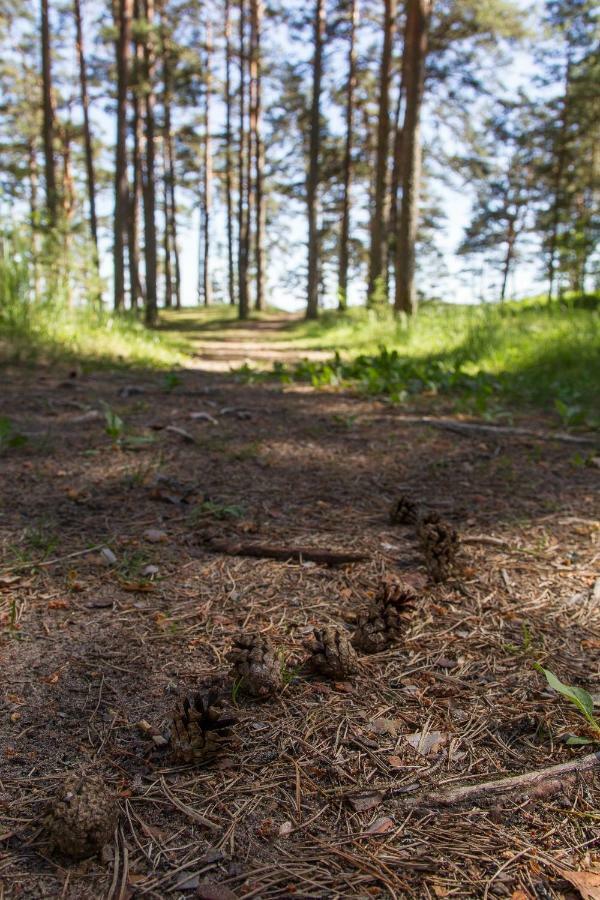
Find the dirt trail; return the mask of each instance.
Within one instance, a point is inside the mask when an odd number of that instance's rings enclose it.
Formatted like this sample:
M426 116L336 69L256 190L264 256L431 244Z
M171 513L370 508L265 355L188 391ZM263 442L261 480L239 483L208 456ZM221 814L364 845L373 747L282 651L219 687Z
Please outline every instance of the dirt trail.
M286 330L301 319L300 315L280 313L275 316L245 322L231 321L218 324L218 331L213 322L199 322L196 326L189 319L186 324L185 336L191 347L189 367L199 371L219 373L228 372L245 364L260 369L271 368L274 362L290 364L306 359L313 361L331 359L331 351L293 348L285 337ZM179 331L175 323L172 330Z
M575 710L550 691L531 665L537 659L568 682L595 691L600 667L600 609L592 591L598 567L597 469L585 466L574 448L521 436L467 436L404 423L389 405L353 396L271 385L243 386L230 376L191 370L171 392L159 374L90 373L77 378L56 370L4 375L0 410L27 443L4 448L0 462L0 898L116 898L333 898L474 897L563 898L571 895L559 868L595 869L600 784L595 776L554 786L545 797L511 796L458 809L435 807L435 791L547 767L590 751L565 746L566 735L589 733ZM190 767L155 749L138 722L166 732L176 701L215 675L226 675L233 636L240 630L268 634L282 658L285 687L280 695L260 704L228 688L224 699L239 722L215 759ZM65 770L99 770L120 797L120 827L101 857L77 865L53 854L39 827L45 804ZM382 577L401 579L416 595L403 614L404 632L396 645L362 660L359 674L346 682L330 682L305 672L303 642L317 625L334 625L349 635L381 587ZM429 582L413 528L389 525L388 504L402 492L438 511L468 537L457 573L443 585ZM366 553L368 560L341 568L225 555L207 546L213 538ZM120 434L107 435L102 401L125 423ZM451 414L427 400L410 411ZM430 810L410 805L419 793L428 794ZM243 328L243 348L260 328Z

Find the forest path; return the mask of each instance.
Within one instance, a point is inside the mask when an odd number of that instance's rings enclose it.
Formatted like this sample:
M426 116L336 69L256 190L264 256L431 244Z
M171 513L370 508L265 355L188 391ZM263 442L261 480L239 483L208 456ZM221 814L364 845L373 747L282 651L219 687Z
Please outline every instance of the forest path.
M263 369L271 368L275 362L292 364L304 359L315 361L330 359L332 355L330 350L308 349L293 344L291 332L304 319L301 314L277 312L262 315L260 319L250 319L244 322L231 318L219 318L207 319L204 310L197 312L187 309L162 318L161 328L180 340L189 355L188 367L199 371L221 373L247 365L252 368Z
M554 786L557 796L513 796L461 810L432 806L431 815L409 805L416 794L536 770L588 751L564 745L567 734L586 735L586 725L571 705L550 691L531 665L537 659L568 682L594 691L600 660L600 607L594 588L599 559L598 474L570 445L503 433L468 436L407 422L406 414L453 413L439 398L416 398L405 408L345 392L267 382L245 384L228 374L182 369L175 387L156 371L73 371L58 364L51 368L3 371L0 414L7 423L0 446L0 897L76 900L121 897L319 898L480 897L570 897L558 871L566 866L591 868L600 800L600 778ZM79 866L53 857L39 825L46 802L65 770L99 769L122 801L121 826L108 852ZM336 681L311 675L303 667L305 641L317 626L334 626L349 637L385 579L399 579L414 595L402 611L394 645L362 657L358 673ZM155 747L147 728L166 733L178 699L223 676L225 706L237 720L232 736L197 767ZM390 524L389 505L402 494L439 512L465 539L457 571L443 584L429 582L414 527ZM227 655L238 632L267 634L282 661L282 694L258 704L227 681ZM367 555L365 560L339 567L236 555L247 544ZM533 424L515 413L515 425Z

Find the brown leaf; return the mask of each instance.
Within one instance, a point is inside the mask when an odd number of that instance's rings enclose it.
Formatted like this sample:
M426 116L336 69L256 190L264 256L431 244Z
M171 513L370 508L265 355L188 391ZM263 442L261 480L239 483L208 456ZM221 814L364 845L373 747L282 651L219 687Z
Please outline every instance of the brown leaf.
M280 825L279 830L279 836L286 836L290 834L292 830L293 826L291 821L287 820Z
M436 731L430 732L418 732L404 736L405 740L416 752L423 756L430 755L439 751L444 744L448 742L448 734Z
M51 610L68 609L70 604L67 600L63 599L56 599L48 601L47 608Z
M120 587L127 592L137 592L148 593L155 590L155 586L151 582L135 581L120 581Z
M143 534L145 540L151 543L159 543L166 542L168 539L167 533L159 529L151 528L146 530Z
M379 806L382 801L383 797L382 793L378 792L372 792L363 794L350 796L347 798L349 803L355 811L362 812L370 810Z
M395 755L390 756L385 759L389 765L394 768L399 768L403 767L404 763L400 757Z
M389 817L379 817L370 825L364 833L367 834L383 834L388 832L394 828L394 821Z
M0 589L9 587L20 580L22 576L16 575L0 575Z
M403 724L402 720L396 719L379 718L372 720L369 724L369 729L376 734L383 735L388 735L392 737L396 736L398 732L398 728Z
M576 888L579 892L583 900L600 900L600 874L598 873L583 871L577 871L559 870L561 876Z
M201 898L201 900L237 900L238 896L226 886L206 881L199 884L196 893L196 897Z

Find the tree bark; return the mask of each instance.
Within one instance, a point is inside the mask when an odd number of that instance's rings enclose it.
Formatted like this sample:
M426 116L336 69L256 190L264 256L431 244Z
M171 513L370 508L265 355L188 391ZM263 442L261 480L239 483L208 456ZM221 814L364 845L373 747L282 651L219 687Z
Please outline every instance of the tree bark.
M549 248L548 271L548 301L552 301L556 271L556 260L561 213L562 195L562 186L566 161L566 139L569 125L568 118L572 62L570 56L565 69L564 86L564 93L559 131L559 140L554 179L554 193Z
M135 78L132 86L132 108L133 114L132 125L133 139L132 162L132 183L130 199L129 226L129 243L128 251L130 279L130 303L132 309L136 309L140 303L145 304L144 290L141 282L140 267L139 233L140 227L139 219L142 202L142 183L143 123L140 106L139 83L144 64L143 55L143 46L139 40L134 40ZM135 0L133 13L136 20L140 18L140 0Z
M163 197L163 233L164 279L164 304L165 308L171 308L172 304L172 279L170 225L170 199L168 179L168 157L166 136L163 128L162 142L162 177Z
M408 0L403 63L406 92L406 102L403 126L403 153L402 196L396 248L395 273L395 311L415 314L417 307L417 299L415 285L415 246L417 234L421 167L420 117L423 93L425 65L428 48L428 34L432 0Z
M37 302L39 298L39 243L38 238L39 222L38 199L38 168L35 142L33 137L29 137L28 146L29 201L32 255L33 283L34 298Z
M254 176L253 180L255 225L254 230L254 248L256 283L255 308L261 311L264 307L264 240L265 222L264 181L264 145L261 120L262 109L261 47L263 8L262 0L251 0L251 75L253 107L251 115L251 127L254 161Z
M207 23L206 28L205 86L205 128L203 154L202 226L202 253L203 263L202 272L203 276L202 291L203 302L205 306L210 305L212 298L212 285L210 263L210 239L212 192L212 158L211 135L211 99L212 83L211 79L212 35L211 23Z
M55 116L52 90L51 47L48 0L41 0L41 45L42 67L43 117L43 138L45 169L46 193L46 206L49 227L53 229L58 225L58 200L56 176L56 168L54 148L55 130Z
M99 258L96 201L95 173L93 147L89 111L89 98L87 82L87 73L84 47L81 8L80 0L74 0L74 12L76 28L76 44L79 67L80 95L83 117L84 146L90 222L90 231L92 239L94 256L94 266L99 274Z
M157 318L157 257L155 175L155 127L154 110L155 102L153 86L154 80L155 60L153 27L154 23L154 0L145 0L144 5L148 31L144 45L145 87L145 148L146 154L143 189L144 209L144 246L146 281L146 294L145 321L148 326L154 326Z
M239 35L239 66L240 70L239 93L239 125L238 192L238 285L239 319L247 319L249 312L248 261L247 251L248 247L247 185L246 160L247 151L246 140L246 11L245 0L240 0Z
M115 170L114 246L114 308L119 311L125 307L125 259L126 227L129 203L129 190L127 172L126 138L127 132L127 96L129 76L129 51L131 36L132 0L118 0L118 9L116 25L118 33L116 50L117 74L117 124Z
M389 294L389 273L394 264L395 257L399 211L399 193L403 170L403 129L401 119L405 90L404 69L402 69L394 119L393 155L390 192L390 206L388 222L387 247L387 264L388 290Z
M235 305L235 287L233 241L232 154L232 126L231 122L232 114L231 79L231 0L225 0L225 108L225 173L226 207L227 247L228 259L228 293L230 305Z
M313 78L309 146L309 155L306 190L308 227L308 270L306 319L314 319L318 318L320 254L320 241L318 227L318 195L320 171L321 117L321 88L323 72L323 48L325 32L325 0L316 0L314 16L314 48L312 68Z
M350 193L352 181L352 163L354 110L356 83L356 32L358 24L358 0L351 0L350 13L350 29L348 55L348 76L346 92L346 129L343 170L343 183L342 216L340 236L339 265L338 292L338 307L340 311L347 308L349 256L350 204Z
M172 101L172 79L169 53L167 28L164 26L162 37L163 99L163 136L164 201L164 243L165 265L165 306L172 307L174 295L176 308L180 308L180 270L177 243L175 180L171 109ZM171 259L173 259L175 273L175 285L173 286Z
M389 92L392 56L392 45L396 12L396 0L385 0L383 45L380 72L376 162L374 196L370 229L370 249L367 303L378 301L387 302L387 222L389 214L389 198L388 187L390 118L389 113Z

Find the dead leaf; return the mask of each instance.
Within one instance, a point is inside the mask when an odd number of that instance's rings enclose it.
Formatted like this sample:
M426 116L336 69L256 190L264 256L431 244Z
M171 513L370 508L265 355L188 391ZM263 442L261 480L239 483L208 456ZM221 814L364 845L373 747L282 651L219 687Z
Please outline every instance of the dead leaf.
M279 830L279 836L286 836L290 834L292 830L293 826L291 821L287 820L280 825Z
M600 900L600 874L586 871L572 871L559 869L560 875L577 889L584 900Z
M138 582L128 581L120 581L120 587L127 592L137 592L148 593L155 590L155 585L149 582L137 581Z
M200 898L200 900L238 900L238 896L226 886L210 882L203 882L199 884L196 893L196 897Z
M511 895L511 900L531 900L531 895L520 889L514 891Z
M372 792L363 794L349 796L347 799L352 808L357 812L362 812L370 810L379 806L383 799L383 794L380 792Z
M70 604L67 600L63 599L57 599L48 601L47 608L51 610L64 609L68 609Z
M394 828L394 821L389 817L378 817L367 829L364 833L367 834L383 834L388 832Z
M403 724L402 720L396 719L379 718L372 720L369 724L369 729L376 734L383 735L387 735L394 737L397 735L399 727Z
M17 575L0 575L0 589L9 587L20 580L21 576Z
M391 767L396 768L401 768L404 764L402 760L399 756L393 755L388 757L387 757L386 761Z
M143 536L145 540L151 543L159 543L166 542L168 539L167 533L159 529L151 528L144 531Z
M431 732L417 732L409 735L405 735L404 738L409 745L418 753L423 756L430 755L439 751L448 740L448 734L436 730Z

